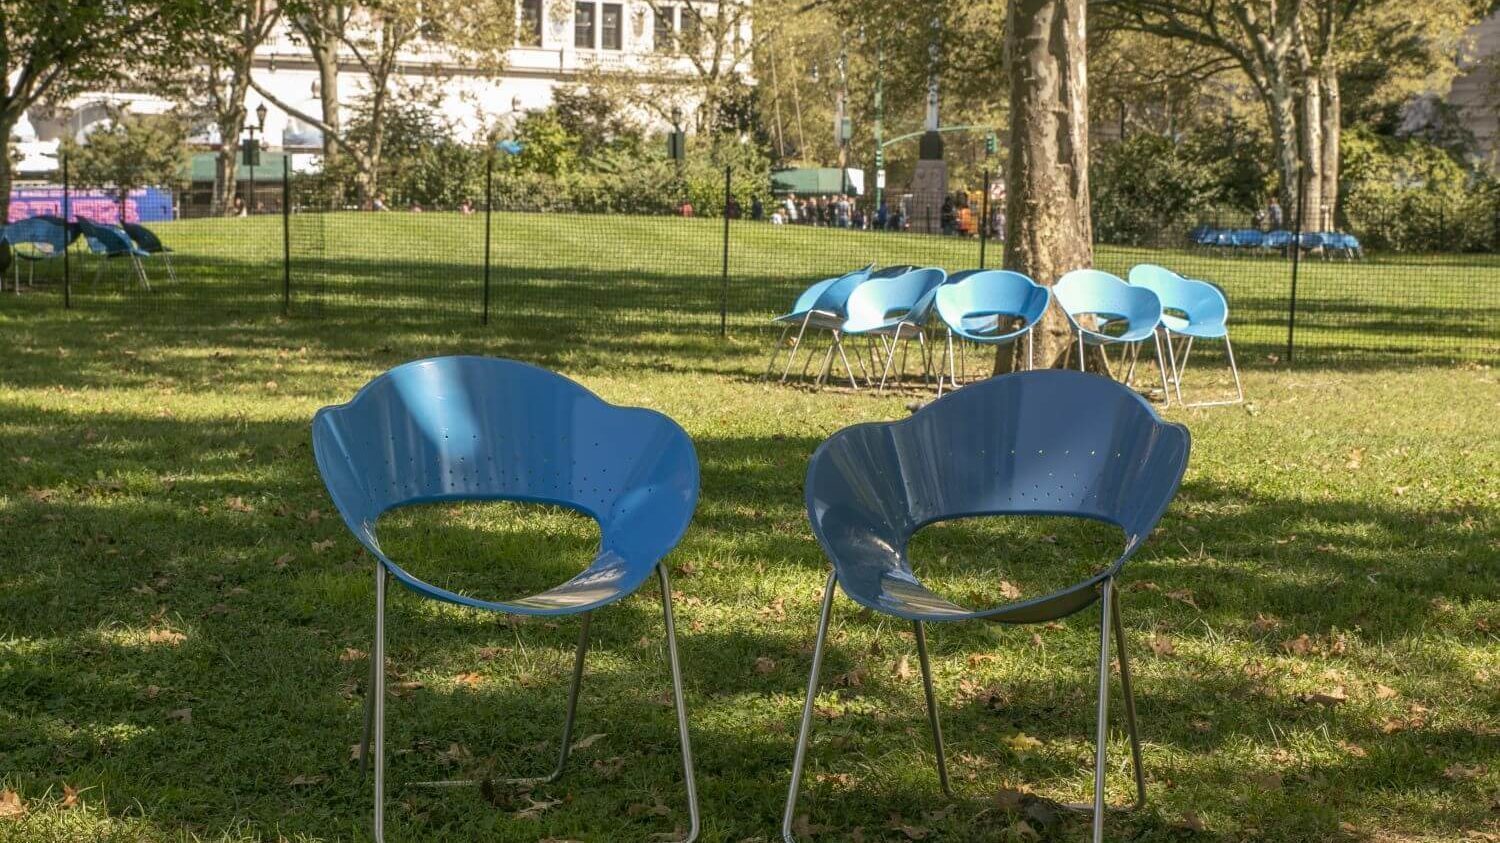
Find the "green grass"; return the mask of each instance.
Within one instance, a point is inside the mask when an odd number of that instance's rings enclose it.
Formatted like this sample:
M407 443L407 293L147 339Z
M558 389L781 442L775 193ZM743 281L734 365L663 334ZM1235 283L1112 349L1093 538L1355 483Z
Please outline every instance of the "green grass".
M588 340L568 309L482 327L462 319L367 321L336 305L288 321L261 315L259 299L214 310L181 298L208 284L274 287L274 270L235 276L231 260L219 275L160 290L163 314L88 299L64 312L50 292L6 297L0 312L0 789L16 791L26 815L0 817L0 843L70 841L320 841L369 839L370 790L349 757L359 734L373 598L372 568L331 510L310 458L309 417L393 364L430 354L477 353L526 359L566 372L612 402L657 407L685 425L701 456L703 493L693 528L670 558L707 841L772 840L779 820L826 562L807 529L800 489L807 456L826 435L852 422L903 418L915 393L884 396L761 384L765 339L755 333L641 329L636 321ZM1500 514L1500 382L1482 365L1328 369L1267 364L1246 372L1249 407L1168 412L1194 431L1193 465L1159 532L1124 571L1122 607L1136 678L1151 804L1142 814L1110 817L1110 840L1452 841L1500 834ZM576 736L604 735L577 753L570 776L532 793L403 789L399 783L447 776L535 776L553 760L577 623L513 622L392 592L389 656L404 689L390 698L389 840L647 840L686 825L655 585L637 596L598 613ZM929 632L958 799L944 800L933 771L910 628L838 600L802 808L817 840L1032 840L1001 795L1019 788L1065 802L1089 795L1096 611L1044 628L939 625ZM575 515L533 507L439 505L390 516L382 536L416 573L495 598L553 583L585 561L598 530ZM1010 584L1031 595L1107 560L1117 537L1095 524L979 521L930 528L915 543L921 572L962 603L998 602ZM628 272L648 251L619 254L569 228L631 287L609 306L649 316L656 286ZM1086 840L1085 823L1040 811L1025 821L1047 840ZM1111 742L1111 798L1127 797L1126 743L1118 729ZM1227 385L1205 352L1189 381L1202 393ZM373 260L370 276L395 297L420 293ZM713 279L717 258L707 237L698 271ZM348 268L325 278L330 288L357 284ZM515 240L506 254L546 263ZM528 819L531 801L559 803Z
M496 213L493 219L490 254L492 317L507 329L517 321L578 337L603 330L717 331L722 303L730 330L748 335L764 325L767 316L784 311L807 283L869 262L938 265L953 271L980 265L977 240L736 222L731 228L727 288L724 283L723 224L721 220L563 214ZM1484 361L1500 355L1500 261L1486 255L1377 255L1364 262L1305 260L1298 274L1297 353L1309 361L1358 363ZM406 318L438 311L455 320L476 319L483 304L484 215L331 213L294 215L288 222L292 310L305 313L360 313L378 318ZM79 307L98 307L122 297L156 311L228 314L279 312L283 289L283 219L272 216L241 219L199 219L156 226L164 240L176 250L183 282L143 296L123 287L124 271L96 287L89 284L95 265L82 256L75 287ZM1219 284L1227 291L1243 362L1253 365L1285 352L1292 264L1281 259L1219 256L1197 251L1099 246L1096 265L1123 276L1134 263L1155 262ZM985 261L991 267L1001 263L1002 245L991 243Z

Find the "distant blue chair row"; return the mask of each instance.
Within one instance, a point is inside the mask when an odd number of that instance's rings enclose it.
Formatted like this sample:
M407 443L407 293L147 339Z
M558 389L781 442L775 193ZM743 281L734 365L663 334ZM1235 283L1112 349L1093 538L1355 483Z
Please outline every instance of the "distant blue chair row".
M1326 259L1340 254L1350 260L1364 257L1361 244L1354 235L1340 232L1308 232L1296 235L1289 231L1279 229L1263 232L1257 229L1218 229L1206 226L1199 226L1190 232L1189 236L1194 245L1242 254L1260 253L1264 254L1288 252L1295 239L1303 253L1317 253Z
M1172 370L1172 379L1179 403L1188 407L1211 406L1244 402L1243 389L1228 334L1228 304L1223 292L1216 286L1204 281L1187 279L1164 267L1142 263L1132 268L1129 274L1129 284L1152 291L1158 297L1163 309L1160 324ZM1236 390L1236 398L1232 400L1186 403L1182 398L1181 381L1195 339L1223 341ZM1180 354L1173 346L1174 338L1183 341Z
M611 405L564 377L516 361L450 356L404 364L372 380L346 404L320 409L312 421L312 445L318 471L347 528L374 560L375 623L360 761L372 756L374 771L374 840L384 841L386 592L391 578L421 597L484 610L531 616L582 616L557 767L544 781L556 781L566 767L593 612L630 596L653 575L658 578L690 822L684 843L697 839L701 825L665 557L678 545L691 523L700 490L699 464L692 441L679 425L655 411ZM1100 605L1092 840L1103 838L1112 642L1116 648L1134 775L1134 807L1143 807L1147 796L1116 577L1151 535L1179 488L1191 449L1187 428L1162 422L1140 396L1102 379L1069 371L1013 373L945 397L898 422L852 425L826 439L809 460L804 493L810 528L832 566L824 592L782 824L782 840L794 843L794 820L836 587L857 604L913 624L940 785L950 787L926 641L926 623L978 620L1017 625L1053 622ZM419 580L386 554L376 534L380 516L405 505L467 500L546 503L579 511L599 523L600 549L579 575L547 591L507 603L479 599ZM1061 516L1094 519L1119 528L1123 542L1117 558L1101 571L1040 596L976 610L958 605L921 584L908 551L910 537L928 524L980 516Z
M164 245L156 234L143 226L133 223L125 223L121 226L101 224L81 217L71 224L56 216L40 215L8 224L0 234L0 240L9 246L13 257L30 262L28 286L33 282L35 262L60 258L81 235L90 252L103 258L126 258L131 259L136 276L146 289L151 288L140 258L161 255L170 279L177 280L170 256L172 250ZM20 290L19 263L13 260L15 271L15 292ZM95 273L96 282L103 266L102 261Z

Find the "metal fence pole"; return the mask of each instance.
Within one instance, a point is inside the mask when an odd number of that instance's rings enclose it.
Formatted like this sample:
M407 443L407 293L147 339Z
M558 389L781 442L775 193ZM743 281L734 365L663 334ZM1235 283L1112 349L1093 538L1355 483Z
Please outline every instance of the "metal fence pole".
M491 284L491 238L493 190L494 152L490 150L487 158L485 198L484 245L483 254L482 283L482 310L481 321L482 325L488 325L489 319Z
M1304 194L1299 185L1293 236L1291 245L1292 255L1291 285L1288 312L1286 359L1288 363L1292 362L1294 354L1294 337L1298 280L1300 264L1301 238L1303 228Z
M979 260L978 269L986 269L986 248L988 236L989 218L989 200L991 185L990 171L986 168L983 172L983 192L981 200L981 210L979 224Z
M732 167L726 165L724 175L724 197L722 259L721 292L720 309L720 334L722 338L727 335L727 314L729 270L730 210L732 199Z
M62 182L62 213L65 231L64 236L66 244L68 237L67 227L72 223L71 216L69 174L68 157L64 154L60 158ZM64 277L63 281L64 303L65 309L71 309L70 259L70 243L64 246L63 261ZM17 256L12 260L18 260Z
M291 197L289 165L290 155L283 155L282 215L283 255L282 316L288 316L290 312L291 290L291 265L290 232Z

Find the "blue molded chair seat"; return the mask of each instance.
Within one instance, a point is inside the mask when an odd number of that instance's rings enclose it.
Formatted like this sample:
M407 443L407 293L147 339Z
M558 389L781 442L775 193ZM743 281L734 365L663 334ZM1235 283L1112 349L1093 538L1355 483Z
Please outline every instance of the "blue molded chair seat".
M566 762L588 632L588 613L630 595L653 573L660 581L694 837L699 824L666 569L662 559L677 545L691 521L699 490L698 461L690 438L674 421L650 409L611 406L571 380L525 363L480 357L443 357L404 364L374 379L346 404L320 409L313 419L313 449L320 474L347 527L376 561L376 633L371 655L372 689L366 700L366 743L375 732L375 836L383 836L384 608L387 575L423 596L464 606L519 615L584 615L556 778ZM507 500L561 505L592 517L600 528L600 549L579 575L556 587L519 600L490 601L459 594L416 578L383 553L375 525L381 514L412 503Z
M870 264L858 270L815 283L801 293L790 312L773 318L774 323L785 325L783 331L772 351L763 379L769 378L778 354L792 328L797 325L798 330L789 350L781 381L785 382L808 329L813 328L834 332L834 340L830 346L827 364L831 366L833 349L839 346L837 332L845 318L845 308L849 297L856 288L871 276L874 265ZM826 372L826 366L819 376L820 381ZM853 383L852 370L849 375Z
M145 226L135 223L125 222L120 226L137 248L149 255L162 257L170 279L176 281L175 271L171 259L171 255L174 250L164 245L158 236Z
M985 620L1016 624L1048 622L1101 603L1094 840L1102 840L1110 633L1117 644L1136 774L1137 808L1145 799L1130 679L1114 581L1127 561L1143 546L1175 495L1187 465L1191 439L1185 426L1162 422L1144 399L1125 387L1096 376L1070 370L1040 370L996 377L946 396L899 422L858 424L834 434L814 452L805 483L806 507L813 531L832 566L824 596L782 833L789 840L836 584L857 605L913 622L942 787L949 788L923 625L930 621ZM957 605L923 585L906 550L911 537L923 526L946 520L988 515L1069 516L1099 520L1122 530L1122 548L1117 558L1102 570L1049 594L1002 606L974 609Z
M1027 341L1027 368L1033 365L1033 329L1044 315L1051 301L1050 292L1022 274L1003 270L984 270L962 273L960 279L944 285L936 291L936 311L949 332L946 359L946 365L954 386L958 387L953 338L986 345L1006 344L1025 336ZM938 395L943 394L943 381L940 373ZM1011 323L1017 319L1021 323L1012 329Z
M35 262L55 259L63 256L74 237L74 231L60 218L49 216L36 216L8 223L0 234L0 240L10 246L14 257L28 262L28 286L34 279ZM20 292L19 261L14 264L14 282L15 292ZM3 288L3 278L0 278L0 288Z
M1127 384L1131 381L1139 355L1140 344L1149 338L1153 343L1161 379L1164 404L1169 402L1166 360L1157 330L1162 321L1163 309L1159 298L1148 289L1130 285L1116 276L1097 270L1088 269L1068 272L1054 286L1053 293L1077 337L1076 359L1080 370L1085 368L1086 346L1105 346L1111 344L1125 344L1131 360L1124 379ZM1084 320L1090 318L1097 322L1097 327L1088 327ZM1114 334L1104 330L1111 327L1118 329Z
M894 277L871 278L858 286L850 295L846 307L847 317L839 331L844 336L882 337L886 340L886 359L879 387L883 389L900 342L915 337L919 341L925 376L930 369L924 329L930 314L936 291L946 280L946 272L938 268L914 269Z
M1149 289L1156 294L1163 307L1162 325L1166 333L1166 345L1178 399L1184 406L1204 406L1243 402L1243 389L1234 358L1227 326L1228 312L1227 299L1218 287L1207 282L1184 278L1160 266L1144 264L1132 268L1129 276L1131 285ZM1237 397L1231 401L1202 402L1187 404L1182 398L1181 383L1194 339L1221 340L1225 343L1226 355L1235 384ZM1183 346L1180 358L1173 344L1173 337L1184 337L1188 340Z
M150 290L149 280L140 259L144 257L149 257L149 253L136 246L124 229L117 226L103 225L79 216L77 223L80 231L91 253L105 259L123 258L129 260L137 278L145 289ZM96 270L94 279L96 282L103 266L102 261Z

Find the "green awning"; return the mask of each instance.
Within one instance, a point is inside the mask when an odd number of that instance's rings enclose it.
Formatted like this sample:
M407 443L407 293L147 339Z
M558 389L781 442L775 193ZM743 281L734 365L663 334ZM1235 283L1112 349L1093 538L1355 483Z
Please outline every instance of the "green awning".
M802 195L860 194L862 187L862 178L853 178L854 171L835 168L797 168L774 171L771 176L773 193L780 194L792 192Z
M256 183L281 183L283 170L283 159L288 158L286 154L262 149L260 156L260 162L254 169L254 179ZM190 181L196 183L212 183L216 181L217 161L217 152L197 152L192 155L189 176ZM236 172L237 180L246 183L251 177L250 169L241 163Z

